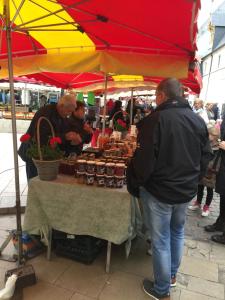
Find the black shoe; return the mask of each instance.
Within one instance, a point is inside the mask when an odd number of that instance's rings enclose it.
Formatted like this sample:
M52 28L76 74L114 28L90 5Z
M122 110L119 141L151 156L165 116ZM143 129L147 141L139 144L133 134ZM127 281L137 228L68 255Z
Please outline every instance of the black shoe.
M168 293L169 294L160 295L154 291L154 286L153 282L149 281L151 280L145 279L143 281L143 289L145 293L151 297L153 298L151 299L160 300L158 299L170 300L170 294Z
M225 233L221 234L223 235L215 235L211 236L212 241L217 242L215 243L219 243L225 245Z
M224 222L220 222L220 221L218 222L213 223L215 224L209 225L208 225L204 227L205 231L210 232L214 232L219 231L223 232L225 227L225 226Z

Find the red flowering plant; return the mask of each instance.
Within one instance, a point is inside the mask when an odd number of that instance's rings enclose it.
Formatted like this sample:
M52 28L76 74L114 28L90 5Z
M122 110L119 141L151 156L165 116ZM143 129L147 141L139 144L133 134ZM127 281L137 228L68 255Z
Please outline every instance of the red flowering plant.
M114 118L113 123L114 129L117 131L124 132L122 131L127 131L129 128L129 123L128 121L130 120L127 120L127 114L125 113L123 113L123 119L119 118L115 119L117 118Z
M63 152L59 149L59 144L62 144L62 141L60 137L50 137L48 141L47 145L41 145L41 149L42 159L46 161L57 160L62 158L63 156ZM29 144L29 148L28 146L27 149L26 154L28 158L32 158L35 159L40 160L40 155L37 142L32 138L31 138L30 134L25 134L21 136L20 140L21 142Z

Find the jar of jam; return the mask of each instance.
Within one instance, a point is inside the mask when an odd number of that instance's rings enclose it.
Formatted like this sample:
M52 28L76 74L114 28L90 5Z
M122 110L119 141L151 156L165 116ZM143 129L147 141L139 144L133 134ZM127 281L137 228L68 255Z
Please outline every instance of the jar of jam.
M86 184L89 185L93 185L94 184L95 174L86 173Z
M114 176L115 172L115 163L114 163L108 162L110 163L106 163L106 175L109 176Z
M78 159L76 163L76 167L78 172L86 172L86 160L80 159Z
M124 176L115 176L115 187L118 188L122 188L124 184Z
M115 166L115 175L118 176L124 176L125 172L125 164L123 163L117 163Z
M105 186L105 176L103 175L96 175L97 186Z
M114 176L107 176L106 174L105 179L105 183L106 187L113 188L114 187L115 179L114 181Z
M87 161L87 164L86 169L87 173L94 174L95 172L95 161L91 160L92 161Z
M96 171L97 175L104 175L105 173L105 162L96 162Z

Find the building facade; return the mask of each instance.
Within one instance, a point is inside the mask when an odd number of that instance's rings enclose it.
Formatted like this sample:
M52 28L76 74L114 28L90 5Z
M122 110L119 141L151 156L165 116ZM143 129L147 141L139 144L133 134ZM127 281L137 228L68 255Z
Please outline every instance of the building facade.
M203 88L199 97L206 102L211 102L218 103L219 107L222 109L223 104L225 104L225 0L212 14L210 19L200 28L198 40L199 54L201 58L201 67L203 79Z

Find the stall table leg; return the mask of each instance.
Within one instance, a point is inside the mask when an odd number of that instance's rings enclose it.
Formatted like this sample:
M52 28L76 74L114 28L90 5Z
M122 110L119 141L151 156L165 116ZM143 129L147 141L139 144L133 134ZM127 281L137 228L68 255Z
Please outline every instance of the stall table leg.
M106 273L109 273L110 266L111 256L111 242L108 241L107 247L107 251L106 266Z
M52 238L52 229L50 229L49 232L48 240L47 253L47 259L50 260L51 258L51 252Z

